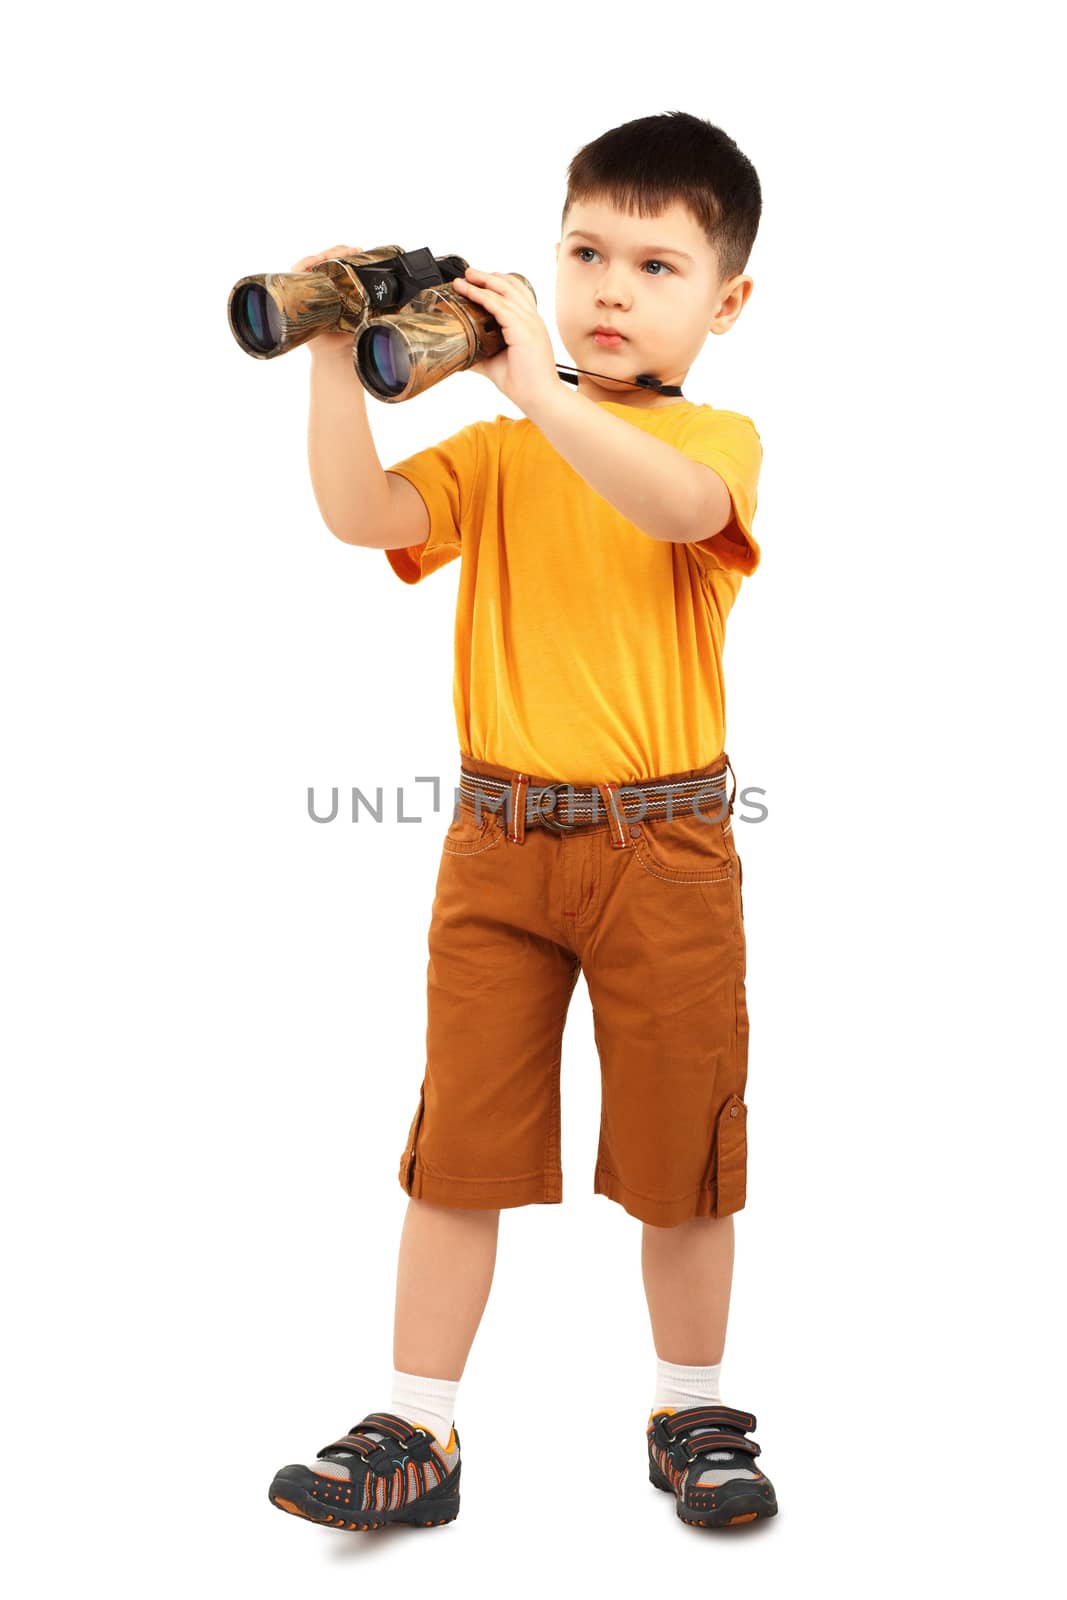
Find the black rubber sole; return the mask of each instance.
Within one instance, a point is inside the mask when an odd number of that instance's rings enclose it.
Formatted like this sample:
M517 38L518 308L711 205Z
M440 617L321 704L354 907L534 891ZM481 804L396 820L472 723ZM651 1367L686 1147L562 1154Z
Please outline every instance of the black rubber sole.
M276 1476L268 1492L271 1503L289 1514L298 1516L324 1527L347 1531L373 1531L396 1523L420 1526L439 1526L455 1520L460 1511L460 1493L435 1499L426 1497L391 1510L363 1511L339 1502L332 1507L312 1494L300 1481L286 1476L284 1471Z
M672 1495L675 1499L677 1516L687 1525L708 1528L722 1528L742 1525L777 1514L778 1508L776 1500L767 1500L756 1490L734 1492L723 1507L703 1512L685 1507L667 1478L650 1462L649 1479L654 1486Z

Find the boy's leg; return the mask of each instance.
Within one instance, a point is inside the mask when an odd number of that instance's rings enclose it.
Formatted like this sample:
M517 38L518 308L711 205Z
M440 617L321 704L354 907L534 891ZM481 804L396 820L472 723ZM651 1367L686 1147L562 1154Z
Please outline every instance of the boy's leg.
M731 1290L734 1255L733 1214L719 1218L697 1217L668 1228L643 1223L641 1260L644 1286L658 1359L689 1367L720 1364L723 1356Z
M394 1365L398 1371L459 1381L487 1301L495 1266L500 1210L451 1207L409 1197L401 1239L398 1262L394 1336Z
M734 1250L733 1213L717 1218L697 1217L672 1227L643 1223L642 1269L657 1355L655 1395L646 1429L650 1479L655 1486L675 1493L677 1514L684 1522L717 1528L776 1514L777 1502L773 1485L754 1461L760 1446L747 1438L757 1424L754 1415L723 1404L719 1389L731 1287Z
M487 1299L495 1265L499 1210L456 1209L410 1197L399 1246L392 1393L377 1410L371 1409L344 1435L309 1459L280 1468L270 1485L269 1498L282 1511L335 1529L368 1530L394 1521L436 1526L455 1520L460 1508L460 1442L453 1415L457 1386Z

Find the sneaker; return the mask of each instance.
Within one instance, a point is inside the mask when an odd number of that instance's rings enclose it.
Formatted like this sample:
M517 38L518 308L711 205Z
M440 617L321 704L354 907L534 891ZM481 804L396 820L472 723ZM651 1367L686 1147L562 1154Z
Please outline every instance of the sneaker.
M725 1527L775 1515L778 1509L774 1488L769 1479L755 1467L754 1459L762 1450L757 1442L744 1436L756 1429L756 1418L753 1414L716 1404L679 1409L665 1407L651 1414L647 1429L650 1480L656 1487L675 1494L677 1515L687 1524L703 1527Z
M400 1522L433 1527L456 1519L460 1505L460 1438L454 1426L444 1447L431 1431L413 1425L400 1416L385 1412L368 1414L342 1438L318 1452L315 1465L294 1464L279 1469L268 1491L271 1502L281 1510L333 1528L365 1531Z

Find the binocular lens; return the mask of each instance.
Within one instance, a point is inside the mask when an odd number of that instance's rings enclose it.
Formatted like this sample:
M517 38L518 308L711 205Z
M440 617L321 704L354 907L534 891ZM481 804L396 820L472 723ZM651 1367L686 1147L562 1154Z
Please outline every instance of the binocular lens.
M281 319L274 301L261 284L251 284L242 289L236 298L234 309L235 318L240 334L249 345L261 352L270 352L276 348L282 337Z
M411 373L411 365L404 339L393 329L387 326L371 326L360 340L360 356L364 364L364 372L374 386L383 394L394 395L401 393L409 381Z

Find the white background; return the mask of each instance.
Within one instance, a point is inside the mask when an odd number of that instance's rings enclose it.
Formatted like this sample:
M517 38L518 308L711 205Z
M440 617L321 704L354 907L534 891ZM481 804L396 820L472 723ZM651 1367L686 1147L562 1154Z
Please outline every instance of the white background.
M1062 312L1059 89L1045 6L478 6L50 7L10 32L6 93L4 680L5 1553L19 1593L349 1595L372 1584L483 1596L590 1587L633 1596L707 1583L718 1593L991 1594L1037 1582L1062 1494L1061 1334L1052 1317L1060 1260L1063 1043L1053 1002L1061 938ZM463 1513L448 1529L337 1537L276 1512L265 1491L277 1465L306 1457L388 1397L397 1245L406 1203L396 1173L424 1065L426 932L444 822L313 825L306 789L403 790L408 815L426 814L419 774L458 779L450 658L458 564L408 589L378 553L341 546L319 520L306 468L307 352L260 364L239 352L224 318L231 283L338 243L417 245L530 277L554 338L554 257L567 163L580 146L621 121L679 108L722 125L756 164L765 197L749 302L729 338L707 340L686 395L753 416L765 448L756 530L764 555L728 623L728 748L741 785L764 790L766 824L739 823L749 952L749 1201L741 1214L722 1398L753 1412L781 1514L736 1536L692 1533L646 1479L644 1430L655 1366L639 1271L640 1223L592 1190L600 1085L585 982L573 1000L563 1059L564 1205L504 1211L494 1289L462 1381ZM482 376L464 373L407 405L370 405L383 465L512 405Z

